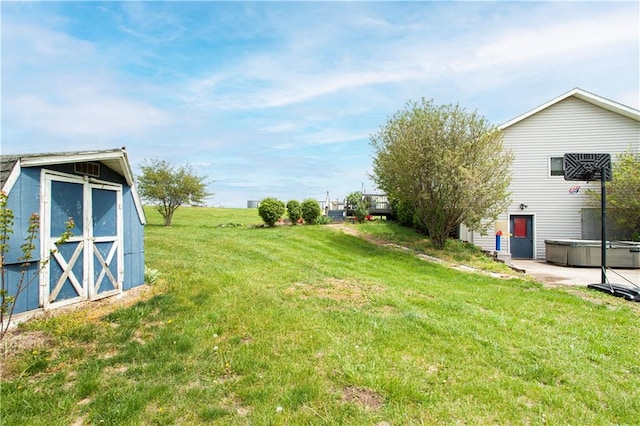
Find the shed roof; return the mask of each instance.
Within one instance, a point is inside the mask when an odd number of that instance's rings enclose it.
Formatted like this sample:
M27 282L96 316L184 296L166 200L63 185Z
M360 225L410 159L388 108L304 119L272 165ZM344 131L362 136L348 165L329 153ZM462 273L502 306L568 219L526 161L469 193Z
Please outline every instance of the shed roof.
M4 186L7 181L10 174L19 158L18 156L8 155L2 155L0 158L0 188L4 188Z
M37 153L8 155L4 155L0 156L0 183L3 188L17 162L20 161L20 166L25 167L40 166L90 161L96 162L100 162L125 178L128 185L133 187L134 179L125 148L117 148L119 149L68 152Z
M563 94L531 110L508 121L500 126L501 129L505 129L543 110L570 97L574 97L592 104L607 110L640 122L640 111L630 107L589 92L579 88L575 88L570 91Z
M130 166L125 147L116 149L67 152L37 153L9 155L0 155L0 188L4 191L9 192L21 168L26 167L32 167L81 162L100 162L115 172L121 175L132 189L135 205L142 224L146 223L145 215L135 185L133 173Z

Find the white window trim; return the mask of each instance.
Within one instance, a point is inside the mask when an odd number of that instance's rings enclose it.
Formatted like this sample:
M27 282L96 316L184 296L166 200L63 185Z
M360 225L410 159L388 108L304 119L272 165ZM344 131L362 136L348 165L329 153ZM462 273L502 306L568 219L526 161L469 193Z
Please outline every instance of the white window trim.
M563 159L562 158L564 157L560 156L549 156L548 159L548 177L551 178L557 178L565 176L563 174L559 175L553 175L552 172L552 159L557 158Z

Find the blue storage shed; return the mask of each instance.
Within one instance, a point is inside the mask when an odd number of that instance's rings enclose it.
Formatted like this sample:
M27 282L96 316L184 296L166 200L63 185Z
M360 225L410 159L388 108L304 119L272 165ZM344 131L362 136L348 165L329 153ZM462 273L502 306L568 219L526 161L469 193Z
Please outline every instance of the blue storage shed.
M14 216L13 233L9 235L8 247L2 260L4 283L10 295L15 295L24 263L21 248L25 241L31 215L38 214L39 228L35 241L35 249L23 281L28 284L16 298L14 314L51 309L68 304L115 295L144 283L144 226L146 219L135 185L126 149L0 156L0 182L2 190L7 196L7 208L12 210ZM73 219L72 237L62 244L57 244L69 218Z

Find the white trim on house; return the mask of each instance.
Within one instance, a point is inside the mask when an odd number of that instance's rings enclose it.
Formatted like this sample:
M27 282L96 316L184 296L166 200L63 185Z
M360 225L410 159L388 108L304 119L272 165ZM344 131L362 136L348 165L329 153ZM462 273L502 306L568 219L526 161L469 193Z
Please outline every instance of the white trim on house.
M574 89L535 108L499 126L503 130L551 106L559 102L572 96L607 110L640 122L640 111L597 95L575 87Z

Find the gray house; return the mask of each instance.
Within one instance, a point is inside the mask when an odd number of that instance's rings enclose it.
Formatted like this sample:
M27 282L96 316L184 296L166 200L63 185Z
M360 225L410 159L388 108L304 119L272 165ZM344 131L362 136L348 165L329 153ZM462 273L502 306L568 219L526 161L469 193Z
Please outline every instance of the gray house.
M592 153L610 153L614 162L618 154L631 150L640 151L640 111L586 91L576 88L544 104L501 125L504 135L504 146L515 154L512 166L512 181L510 187L512 204L493 226L487 236L462 228L461 239L472 242L487 251L496 251L496 230L503 229L502 249L516 258L545 259L545 239L583 239L586 231L583 227L588 188L599 190L599 183L574 182L564 181L562 156L569 152Z
M29 263L25 282L30 284L17 296L14 314L52 308L87 300L94 300L117 294L144 283L144 225L146 221L142 205L135 188L133 175L124 149L111 150L0 156L0 184L7 197L7 207L13 211L14 223L3 262L4 281L10 295L15 295L23 266L21 247L25 240L30 218L35 213L40 220L35 242L36 249ZM74 220L73 237L63 244L56 244L70 217ZM41 261L51 259L41 268Z

